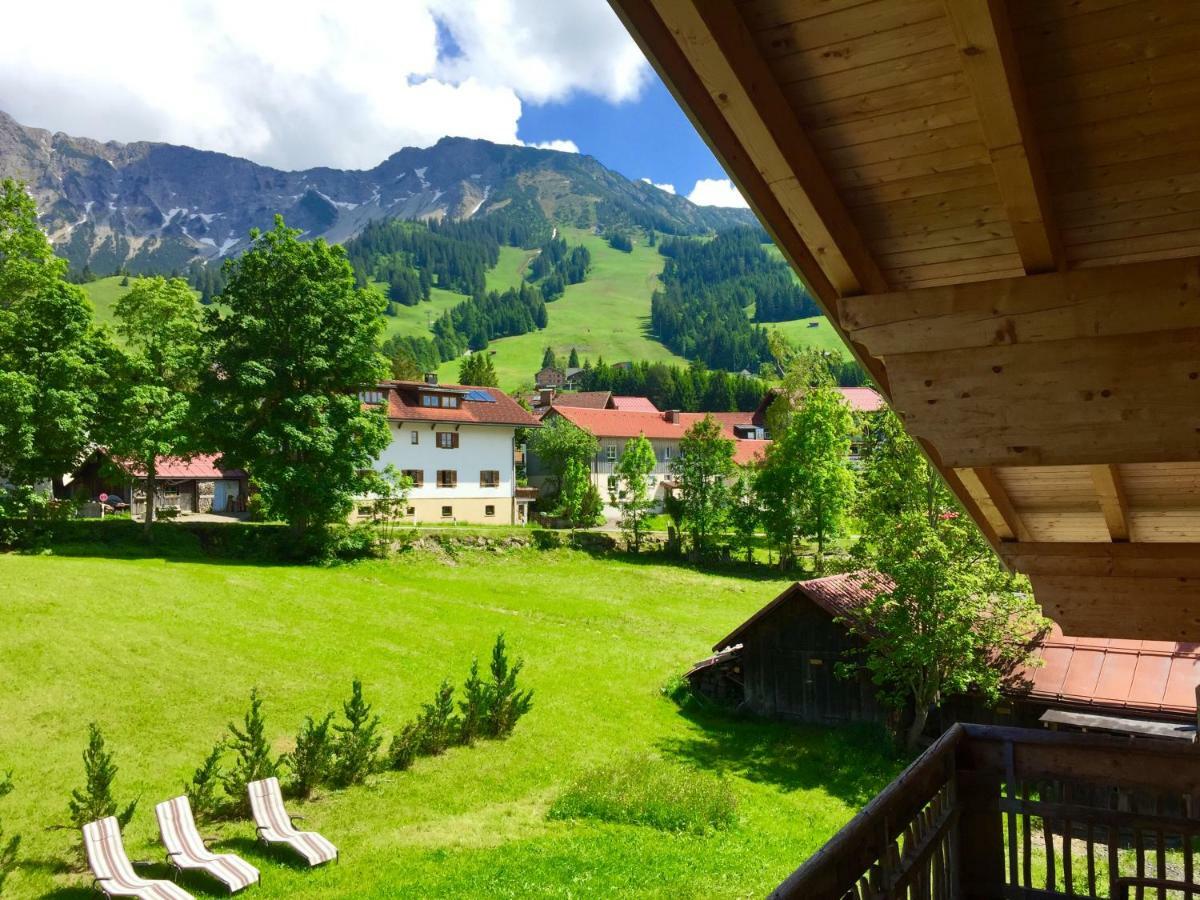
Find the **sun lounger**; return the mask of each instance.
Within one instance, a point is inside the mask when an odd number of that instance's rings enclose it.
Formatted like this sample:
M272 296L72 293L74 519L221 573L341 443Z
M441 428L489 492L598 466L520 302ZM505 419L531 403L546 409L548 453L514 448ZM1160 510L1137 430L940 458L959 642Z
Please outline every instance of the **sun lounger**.
M196 827L190 804L186 796L181 796L158 804L155 810L163 843L166 848L168 862L180 871L189 870L203 871L220 881L233 893L258 882L260 877L257 869L237 856L230 854L214 854L207 849Z
M315 866L338 858L338 851L328 840L314 832L300 832L293 825L293 819L285 810L278 780L274 777L249 783L248 790L253 816L259 838L267 843L286 843L303 856L310 866Z
M148 900L192 900L192 895L169 881L142 878L135 873L123 846L116 817L108 817L83 826L82 830L85 849L96 889L110 897L130 897Z

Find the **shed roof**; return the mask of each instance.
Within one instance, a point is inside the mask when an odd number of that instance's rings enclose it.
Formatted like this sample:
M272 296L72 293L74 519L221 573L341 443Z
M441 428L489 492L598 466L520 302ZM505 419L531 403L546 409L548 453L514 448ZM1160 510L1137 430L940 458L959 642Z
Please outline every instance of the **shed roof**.
M156 479L185 480L189 479L210 480L237 479L245 477L246 473L240 469L219 465L220 454L201 454L190 458L159 457L156 463ZM144 478L146 474L144 467L133 463L127 464L121 463L122 467L134 478Z
M1010 696L1031 698L1074 707L1120 710L1142 714L1188 717L1196 714L1196 689L1200 681L1200 644L1165 641L1108 639L1064 636L1057 624L1038 646L1034 662L1015 673L1004 692ZM861 609L887 581L860 570L792 584L713 647L715 652L746 642L750 628L793 599L801 595L837 619Z
M550 404L554 406L565 406L577 408L603 409L609 407L610 403L613 398L611 391L581 391L577 392L563 392L555 395Z

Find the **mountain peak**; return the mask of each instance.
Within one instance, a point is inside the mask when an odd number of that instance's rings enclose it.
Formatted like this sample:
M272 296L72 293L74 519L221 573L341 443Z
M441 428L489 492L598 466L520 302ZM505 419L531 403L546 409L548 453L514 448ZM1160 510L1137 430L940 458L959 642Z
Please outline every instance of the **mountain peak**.
M636 226L672 233L700 233L754 221L748 211L695 206L684 198L651 190L610 170L591 157L453 136L443 137L430 148L403 148L370 170L311 169L289 173L221 153L162 143L106 143L25 127L0 110L0 177L15 177L31 186L43 225L58 250L77 270L88 264L93 272L166 272L182 270L194 259L216 259L244 249L251 228L270 228L276 213L309 236L342 243L371 221L394 218L424 220L483 216L515 200L554 223L599 227Z

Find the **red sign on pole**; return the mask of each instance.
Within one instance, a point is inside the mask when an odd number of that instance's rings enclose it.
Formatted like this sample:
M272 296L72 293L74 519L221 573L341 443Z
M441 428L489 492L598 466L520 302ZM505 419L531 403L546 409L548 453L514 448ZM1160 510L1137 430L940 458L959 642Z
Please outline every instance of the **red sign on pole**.
M100 493L99 498L100 502L106 502L108 499L108 494L106 493Z

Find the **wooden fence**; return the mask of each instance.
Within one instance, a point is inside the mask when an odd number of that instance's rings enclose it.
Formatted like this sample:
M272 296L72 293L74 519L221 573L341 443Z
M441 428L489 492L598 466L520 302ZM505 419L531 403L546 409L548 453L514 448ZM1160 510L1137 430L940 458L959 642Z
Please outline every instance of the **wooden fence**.
M901 900L1095 898L1138 900L1200 900L1194 856L1200 843L1200 753L1193 745L976 725L955 725L775 891L773 897L802 900Z

